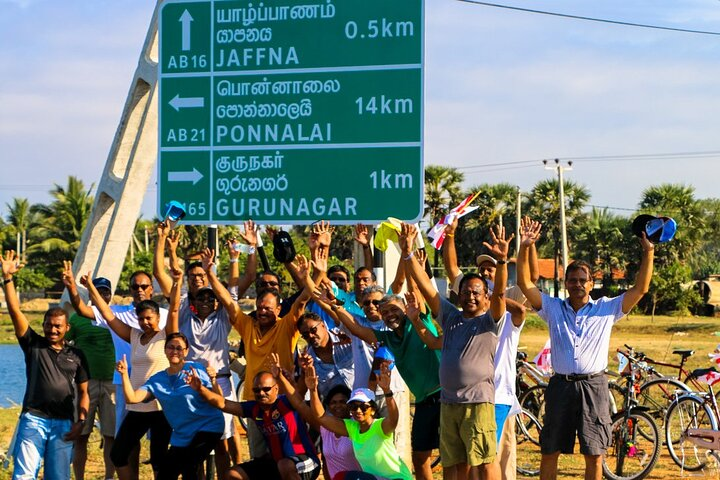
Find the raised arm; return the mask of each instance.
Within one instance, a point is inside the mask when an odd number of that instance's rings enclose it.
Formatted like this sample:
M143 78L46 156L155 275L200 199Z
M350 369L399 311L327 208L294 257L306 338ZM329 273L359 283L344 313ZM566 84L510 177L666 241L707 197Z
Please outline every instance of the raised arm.
M212 406L221 410L227 413L242 417L243 415L242 407L241 403L226 399L221 395L211 390L204 386L197 372L194 368L190 368L185 377L185 382L199 394L202 399Z
M406 279L406 271L405 262L399 261L397 267L395 276L390 286L390 289L392 293L397 295L401 292Z
M328 430L339 435L348 436L347 429L343 420L335 417L327 413L324 408L320 399L318 391L318 378L313 366L309 366L305 372L305 377L306 385L310 393L310 412L313 418L322 426Z
M89 296L93 304L98 310L111 329L121 338L130 344L131 336L131 327L116 318L116 317L110 308L94 286L90 278L90 271L88 274L81 277L80 282L88 290Z
M243 274L239 279L237 283L237 292L238 298L241 298L248 289L254 282L256 278L257 272L258 257L257 252L258 236L256 224L251 220L249 220L244 222L244 231L240 233L241 238L252 248L248 256L245 270Z
M627 314L642 298L644 294L648 292L652 276L654 263L654 244L648 240L644 232L640 240L640 244L642 248L642 253L640 266L636 277L635 284L624 293L622 308L623 313Z
M62 275L62 281L68 292L74 310L81 316L90 319L94 319L95 317L93 309L87 305L79 294L72 270L72 263L69 261L64 261L63 264L64 267Z
M123 392L125 397L126 404L134 404L144 402L152 399L153 395L149 391L142 389L135 390L132 386L129 377L128 367L125 354L123 357L117 364L116 369L121 375Z
M387 411L387 416L382 421L382 431L387 435L393 434L397 426L399 418L399 411L392 392L390 388L391 376L391 372L385 362L380 366L381 372L378 379L378 384L385 395Z
M16 337L23 337L29 328L29 324L27 319L20 309L20 304L14 282L14 275L18 272L21 267L19 260L14 251L6 251L5 255L2 259L2 270L4 291L8 309L13 325Z
M504 226L498 224L494 232L491 228L492 245L484 241L483 244L497 261L494 286L492 294L490 298L490 312L492 317L496 322L500 320L504 317L506 311L505 290L507 282L507 260L510 241L515 237L512 233L507 239Z
M355 227L355 233L354 240L360 244L363 250L364 266L369 269L372 270L374 266L374 262L372 249L370 244L370 240L369 233L367 226L362 224L357 224Z
M164 296L167 297L169 296L172 284L172 279L165 269L164 260L165 262L165 244L172 230L166 222L160 222L157 227L157 237L153 261L153 274L159 285Z
M181 269L172 269L172 277L173 281L170 296L170 301L168 309L168 314L165 328L166 336L179 331L179 316L181 292L183 273Z
M455 281L461 272L458 266L455 242L455 234L458 224L459 219L456 215L452 222L445 227L445 238L442 245L442 254L444 267L448 278L449 284L453 285Z
M354 318L342 305L337 302L331 291L323 286L315 290L315 300L320 304L329 306L335 318L343 324L351 334L369 344L373 344L377 343L377 338L373 329L359 325Z
M521 223L521 236L520 249L517 260L517 284L529 302L533 309L538 310L542 309L542 297L540 291L531 279L530 254L530 250L535 248L535 243L539 237L542 225L538 222L529 220Z
M303 397L294 384L288 377L289 373L282 369L280 365L279 354L273 353L270 358L271 364L271 372L280 386L281 391L285 392L286 396L294 409L316 430L319 430L320 424L318 420L314 417L308 404L306 404Z
M407 315L421 340L432 350L442 350L442 337L435 336L420 319L420 311L417 299L414 293L408 292L405 296L407 307Z
M435 288L419 262L417 262L413 253L413 248L417 231L413 225L403 223L399 237L402 261L405 262L406 268L410 276L415 282L420 292L428 303L435 318L439 315L441 308L440 294Z
M225 308L232 323L236 322L240 309L238 303L234 300L229 292L219 279L215 273L214 264L214 250L207 248L201 254L202 266L208 277L208 282L221 305Z

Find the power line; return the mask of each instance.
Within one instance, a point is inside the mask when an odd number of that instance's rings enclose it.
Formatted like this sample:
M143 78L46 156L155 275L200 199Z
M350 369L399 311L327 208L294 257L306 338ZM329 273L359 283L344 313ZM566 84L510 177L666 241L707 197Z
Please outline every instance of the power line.
M716 32L669 27L612 20L590 17L566 14L555 12L546 11L499 4L480 1L478 0L456 0L461 2L480 5L539 14L581 20L613 24L636 27L696 34L713 35L720 35L720 32Z

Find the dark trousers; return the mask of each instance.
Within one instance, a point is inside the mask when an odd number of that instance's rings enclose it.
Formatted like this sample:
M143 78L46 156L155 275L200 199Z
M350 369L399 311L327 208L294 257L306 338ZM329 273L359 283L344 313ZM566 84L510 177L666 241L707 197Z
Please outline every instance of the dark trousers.
M130 452L138 445L140 440L149 430L151 434L150 443L151 463L154 471L158 470L163 463L166 456L172 430L162 411L150 412L142 412L128 411L115 438L110 456L113 463L116 467L123 467L128 465Z
M194 480L198 479L198 470L201 464L215 447L222 436L222 432L204 432L202 431L195 434L190 444L186 446L182 447L171 446L160 469L157 480L176 480L181 475L184 480Z

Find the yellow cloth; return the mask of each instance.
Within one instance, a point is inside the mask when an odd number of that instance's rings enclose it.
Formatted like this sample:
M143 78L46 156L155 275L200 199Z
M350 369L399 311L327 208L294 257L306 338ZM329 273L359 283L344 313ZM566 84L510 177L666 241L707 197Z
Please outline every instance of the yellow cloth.
M399 240L398 235L401 231L399 224L399 222L394 219L388 219L388 221L382 222L375 234L374 239L374 246L381 251L385 251L388 247L389 242L397 243Z
M241 311L234 326L244 340L246 363L245 382L241 400L254 400L254 395L252 391L254 376L261 371L268 369L267 364L271 353L278 354L282 368L292 372L294 368L293 355L300 335L296 327L296 323L304 307L304 302L300 308L296 300L289 312L283 317L279 319L273 327L263 335L260 331L255 319Z

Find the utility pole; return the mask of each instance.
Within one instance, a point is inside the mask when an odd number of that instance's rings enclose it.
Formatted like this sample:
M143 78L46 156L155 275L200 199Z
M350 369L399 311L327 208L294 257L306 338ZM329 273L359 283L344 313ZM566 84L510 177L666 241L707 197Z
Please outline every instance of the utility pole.
M564 186L563 171L572 171L572 161L568 161L567 166L563 166L557 158L556 158L553 165L548 166L548 160L542 160L546 170L556 170L558 177L558 192L560 207L560 220L561 236L562 258L563 272L567 268L568 262L567 234L566 229L565 207ZM556 296L558 296L558 290L556 287Z
M516 211L516 229L515 233L516 237L516 250L515 252L516 258L519 253L520 247L520 240L521 210L521 191L519 185L517 188Z

